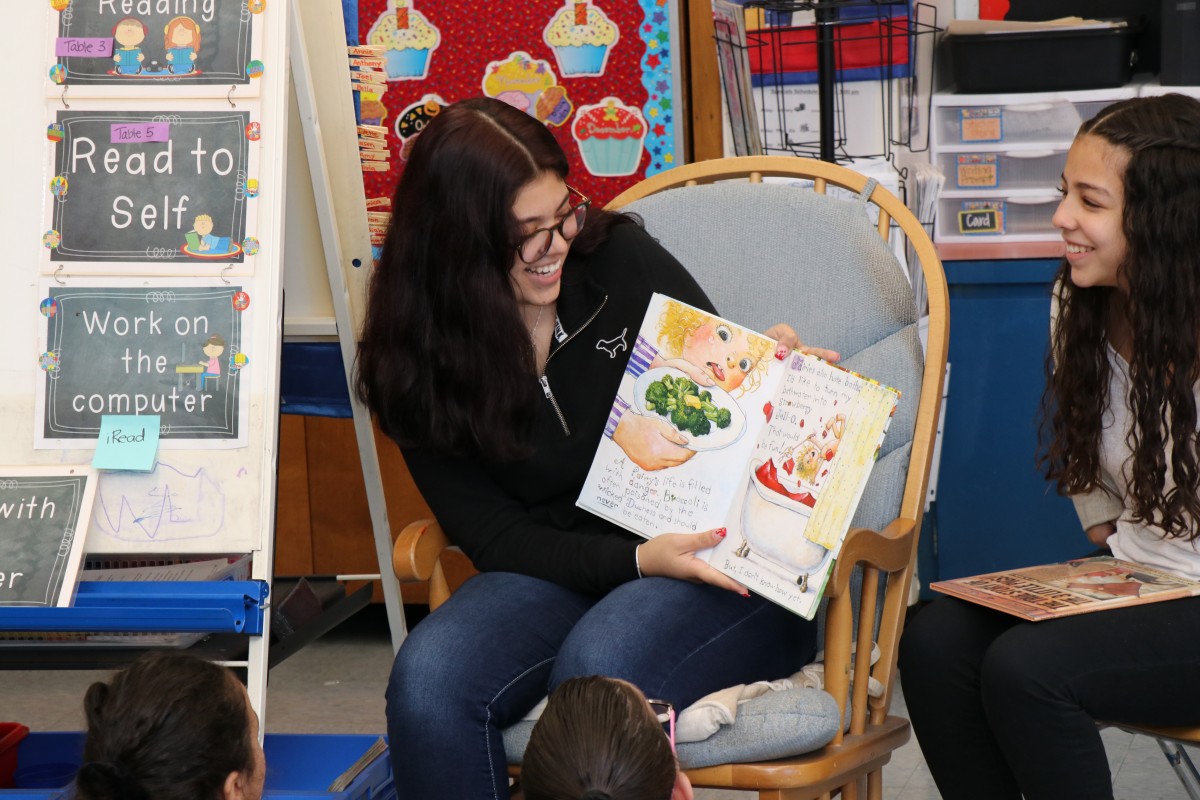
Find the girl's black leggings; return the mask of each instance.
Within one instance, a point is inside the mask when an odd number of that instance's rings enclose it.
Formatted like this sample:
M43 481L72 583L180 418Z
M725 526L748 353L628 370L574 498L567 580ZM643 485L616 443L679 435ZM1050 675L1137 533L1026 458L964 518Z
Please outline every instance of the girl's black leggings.
M918 612L901 639L900 670L903 692L920 747L944 800L1087 800L1110 800L1113 796L1108 764L1096 721L1163 726L1200 725L1200 597L1115 609L1035 623L945 596Z

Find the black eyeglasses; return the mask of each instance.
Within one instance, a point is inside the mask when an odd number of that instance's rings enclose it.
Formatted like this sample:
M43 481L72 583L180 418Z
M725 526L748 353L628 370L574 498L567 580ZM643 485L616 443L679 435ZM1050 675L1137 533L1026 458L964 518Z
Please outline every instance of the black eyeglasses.
M647 702L658 720L664 726L664 731L668 736L672 752L676 751L675 730L676 714L673 706L670 702L656 699L649 699Z
M568 186L569 192L579 196L580 201L570 208L566 216L556 225L546 228L537 229L520 240L515 247L516 252L524 263L532 263L543 257L551 247L555 231L566 241L572 241L584 227L591 200L577 190Z

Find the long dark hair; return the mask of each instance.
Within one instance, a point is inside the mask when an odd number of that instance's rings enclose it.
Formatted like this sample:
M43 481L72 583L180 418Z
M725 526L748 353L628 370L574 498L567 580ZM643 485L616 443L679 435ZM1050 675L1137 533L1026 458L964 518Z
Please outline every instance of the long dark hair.
M1051 367L1043 409L1043 460L1047 476L1058 483L1060 493L1075 494L1098 488L1100 475L1099 444L1111 376L1106 347L1107 324L1114 303L1121 302L1132 333L1129 403L1134 423L1127 439L1133 455L1128 485L1135 520L1161 526L1168 537L1195 540L1200 534L1200 479L1195 388L1200 375L1200 101L1178 94L1118 101L1081 126L1078 136L1093 135L1128 153L1129 159L1123 178L1123 232L1128 248L1118 271L1128 294L1123 298L1111 287L1080 288L1072 285L1069 265L1065 260L1058 276L1058 322L1047 364ZM1168 463L1175 488L1165 488Z
M454 453L484 452L501 460L525 455L539 394L529 338L509 276L519 231L511 210L519 190L548 171L566 180L569 162L552 134L537 119L489 97L456 102L435 116L416 141L394 196L392 221L372 280L356 366L356 393L374 413L382 430L403 445L427 446ZM571 252L591 253L621 216L592 211Z
M252 771L255 761L245 694L230 670L188 654L157 652L148 654L114 677L111 683L92 683L84 698L87 732L82 765L76 778L77 796L84 800L217 800L230 773Z
M627 683L597 676L568 679L555 689L533 730L523 758L521 784L527 800L669 800L675 783L678 766L666 735L638 691Z

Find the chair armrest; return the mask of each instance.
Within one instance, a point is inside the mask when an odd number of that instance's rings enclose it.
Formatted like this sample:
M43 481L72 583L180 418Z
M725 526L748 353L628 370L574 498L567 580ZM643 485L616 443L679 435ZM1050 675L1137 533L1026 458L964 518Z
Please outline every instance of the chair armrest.
M877 568L886 573L898 571L909 564L915 523L912 519L897 518L882 530L878 532L865 528L855 528L848 532L838 555L831 578L826 589L826 596L837 597L847 592L854 567L861 563Z
M425 581L430 579L441 554L451 544L440 526L434 519L423 519L409 524L400 532L393 546L393 569L399 581L404 582Z

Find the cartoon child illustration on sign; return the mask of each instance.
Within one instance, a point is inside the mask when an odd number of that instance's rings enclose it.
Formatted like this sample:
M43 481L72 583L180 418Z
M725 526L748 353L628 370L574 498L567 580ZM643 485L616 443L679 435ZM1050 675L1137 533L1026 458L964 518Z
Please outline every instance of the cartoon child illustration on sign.
M705 445L705 437L717 434L716 441L727 444L737 439L746 420L734 401L733 393L743 394L757 387L767 367L763 357L774 348L771 340L726 323L705 312L668 299L659 318L657 346L639 335L633 345L626 373L636 379L634 403L648 413L640 413L618 394L605 432L637 466L648 471L681 465ZM622 340L597 343L597 348L606 350L612 357L629 346ZM657 380L636 380L654 369Z
M205 369L199 376L199 388L202 392L206 387L206 382L210 379L218 379L221 375L221 369L220 356L224 353L226 345L224 340L220 335L214 334L206 342L201 350L208 359L197 362Z
M198 23L186 16L178 16L168 22L164 30L164 47L168 73L175 75L181 75L198 72L195 62L200 50L201 34Z
M140 47L148 32L146 25L138 18L130 16L122 19L115 24L112 30L112 34L117 46L114 50L113 60L116 64L115 73L121 75L136 75L142 72L142 62L146 59Z
M199 236L200 241L196 249L199 252L208 252L216 250L219 243L219 238L212 235L213 226L214 228L212 217L206 214L202 214L195 217L193 229Z
M194 257L207 258L229 255L234 252L230 237L217 236L213 234L214 223L211 216L207 214L200 214L195 217L192 230L185 234L186 244L184 248L184 252Z

